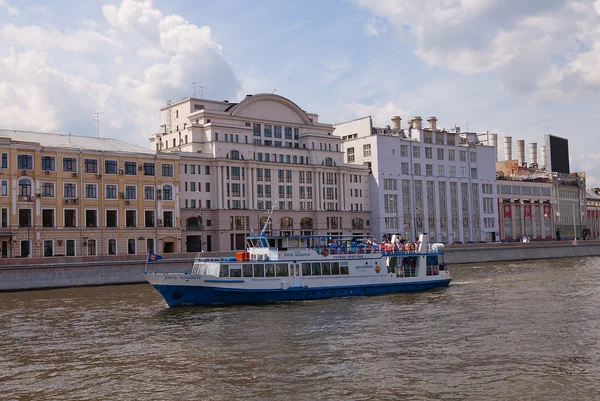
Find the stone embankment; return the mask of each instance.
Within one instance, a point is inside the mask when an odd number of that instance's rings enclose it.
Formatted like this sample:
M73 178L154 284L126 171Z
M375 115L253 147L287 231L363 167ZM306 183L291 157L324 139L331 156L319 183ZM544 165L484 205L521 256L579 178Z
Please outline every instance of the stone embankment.
M9 259L0 259L0 291L13 291L50 288L141 283L145 282L143 275L146 264L145 259L136 254L128 256L96 257L19 258ZM600 241L578 241L575 245L572 241L550 242L475 244L451 245L445 247L445 262L451 265L456 264L483 263L501 261L529 260L554 258L600 256ZM163 255L163 260L148 264L147 270L158 272L183 272L190 269L196 254L189 253ZM205 254L206 257L219 256L215 254Z

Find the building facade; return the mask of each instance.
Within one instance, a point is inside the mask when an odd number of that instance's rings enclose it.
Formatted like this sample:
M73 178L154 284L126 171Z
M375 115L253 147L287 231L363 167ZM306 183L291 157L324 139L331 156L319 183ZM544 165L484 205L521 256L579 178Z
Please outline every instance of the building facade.
M600 239L600 188L594 188L587 191L586 205L587 223L588 233L590 239ZM588 238L585 235L584 238Z
M350 164L367 165L370 169L371 224L375 235L398 233L409 239L415 239L420 232L428 232L431 241L448 243L461 242L496 241L498 232L497 223L497 199L495 182L494 147L483 145L475 133L460 133L459 129L448 131L437 128L437 119L433 117L428 118L428 127L423 127L421 117L414 117L406 130L401 127L401 118L395 115L392 120L394 126L374 127L370 116L336 125L334 134L342 139L345 162Z
M2 190L0 198L1 218L0 244L2 257L100 256L113 255L144 254L150 250L167 253L179 251L181 238L178 199L178 158L171 154L155 154L143 148L112 139L5 130L0 130L0 151L1 157L0 180Z
M150 137L151 148L162 154L177 153L180 157L182 230L183 251L228 251L244 249L244 236L262 231L268 210L274 209L268 231L273 235L333 235L366 234L371 232L369 206L369 169L363 165L344 165L340 138L332 134L334 126L319 122L317 114L307 113L287 98L272 94L247 95L240 103L221 102L195 98L187 98L161 108L161 132Z

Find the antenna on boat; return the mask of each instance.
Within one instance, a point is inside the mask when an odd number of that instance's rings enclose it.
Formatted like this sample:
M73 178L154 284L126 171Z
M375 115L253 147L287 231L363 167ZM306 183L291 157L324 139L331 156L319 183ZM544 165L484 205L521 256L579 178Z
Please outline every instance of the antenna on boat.
M271 205L273 206L268 210L268 216L266 221L260 234L260 236L264 236L269 224L270 224L272 214L275 209L275 205Z

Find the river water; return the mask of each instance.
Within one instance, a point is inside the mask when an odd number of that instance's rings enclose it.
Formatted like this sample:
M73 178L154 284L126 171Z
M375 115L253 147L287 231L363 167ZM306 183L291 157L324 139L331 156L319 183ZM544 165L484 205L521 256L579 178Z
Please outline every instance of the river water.
M269 400L393 400L600 400L600 257L458 266L451 266L453 281L449 288L420 293L360 298L351 298L251 306L170 309L150 285L93 287L0 294L0 400L221 400L244 399Z

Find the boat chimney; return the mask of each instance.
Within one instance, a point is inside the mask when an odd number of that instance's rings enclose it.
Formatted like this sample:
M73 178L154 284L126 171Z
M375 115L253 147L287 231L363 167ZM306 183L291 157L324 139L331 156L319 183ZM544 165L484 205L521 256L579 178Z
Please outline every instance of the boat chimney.
M546 146L542 146L540 147L541 159L541 168L545 169L546 167L547 160L546 159Z
M534 166L533 165L537 166L538 162L537 157L537 143L530 143L529 146L529 150L530 166Z
M391 120L393 123L393 128L394 130L398 130L401 129L401 122L402 118L399 116L392 116Z
M512 160L512 138L511 136L507 136L503 138L504 144L504 157L505 161L509 161Z
M498 134L489 134L489 141L488 145L493 146L494 148L495 160L497 163L498 159Z
M520 167L524 166L525 162L525 141L523 140L516 140L517 158L517 162L519 167Z

